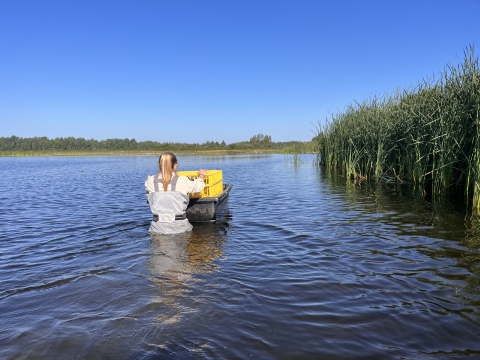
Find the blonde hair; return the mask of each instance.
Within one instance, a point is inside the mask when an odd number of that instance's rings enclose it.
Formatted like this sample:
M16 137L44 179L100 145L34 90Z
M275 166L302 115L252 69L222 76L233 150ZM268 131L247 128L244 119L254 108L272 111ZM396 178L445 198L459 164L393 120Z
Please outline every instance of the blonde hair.
M165 191L167 191L168 185L172 179L174 166L177 164L177 159L175 155L170 152L166 152L162 154L161 155L159 159L159 169L162 175L162 182L164 190Z

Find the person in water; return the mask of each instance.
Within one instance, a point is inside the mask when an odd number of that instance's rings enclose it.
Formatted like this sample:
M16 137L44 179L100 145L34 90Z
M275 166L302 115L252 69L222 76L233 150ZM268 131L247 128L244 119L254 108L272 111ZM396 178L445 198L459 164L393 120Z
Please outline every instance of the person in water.
M177 176L176 172L178 164L176 156L173 153L167 152L161 155L159 159L159 174L147 177L145 184L146 194L153 216L149 232L159 234L176 234L191 231L192 226L186 217L186 211L189 200L189 194L199 192L203 190L205 186L204 181L206 171L202 169L198 170L198 179L191 180L185 176Z

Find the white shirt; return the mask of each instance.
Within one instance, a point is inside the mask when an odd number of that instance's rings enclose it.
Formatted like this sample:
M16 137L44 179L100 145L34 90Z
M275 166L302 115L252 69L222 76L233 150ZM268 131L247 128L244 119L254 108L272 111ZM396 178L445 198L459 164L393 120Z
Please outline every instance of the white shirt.
M175 190L185 195L201 192L205 186L203 179L199 178L192 180L185 176L179 176L177 181ZM145 189L147 194L151 192L155 192L154 179L156 177L161 180L161 173L153 176L148 176L145 182ZM158 183L161 192L163 190L163 183ZM169 184L166 191L171 191L171 184ZM173 176L177 176L174 172Z

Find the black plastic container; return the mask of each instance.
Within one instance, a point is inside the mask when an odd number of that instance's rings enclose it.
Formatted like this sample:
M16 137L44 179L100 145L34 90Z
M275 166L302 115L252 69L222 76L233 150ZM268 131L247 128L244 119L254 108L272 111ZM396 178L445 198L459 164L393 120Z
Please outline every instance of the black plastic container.
M191 198L188 206L186 212L187 217L190 222L212 222L216 221L218 215L226 203L228 199L229 194L233 186L232 184L224 184L222 193L216 197Z

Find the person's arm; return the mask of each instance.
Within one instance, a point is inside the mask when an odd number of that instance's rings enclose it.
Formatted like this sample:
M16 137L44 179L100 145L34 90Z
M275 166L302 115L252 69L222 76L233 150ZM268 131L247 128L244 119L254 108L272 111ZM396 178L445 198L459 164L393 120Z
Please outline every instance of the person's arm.
M148 176L146 179L144 184L147 196L150 192L154 192L153 178L152 176Z
M197 193L202 191L205 187L205 185L204 180L206 175L206 171L204 169L200 169L198 172L197 179L196 179L192 182L194 186L193 187L192 191L189 191L189 193Z
M202 191L203 190L205 186L204 179L206 174L205 170L201 169L198 173L197 178L198 179L190 180L185 176L180 176L177 185L177 191L181 192L185 194L197 193Z

